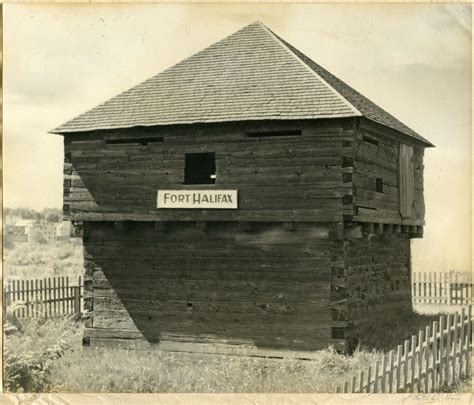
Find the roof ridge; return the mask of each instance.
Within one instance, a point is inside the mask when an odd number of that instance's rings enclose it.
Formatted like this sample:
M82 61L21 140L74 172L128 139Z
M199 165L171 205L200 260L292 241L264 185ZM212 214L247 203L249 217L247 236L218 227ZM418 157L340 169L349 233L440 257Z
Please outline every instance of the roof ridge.
M302 65L315 76L329 89L340 99L353 110L355 114L359 116L363 116L363 114L348 100L314 70L289 48L283 40L266 26L262 23L258 24L261 25L288 53Z

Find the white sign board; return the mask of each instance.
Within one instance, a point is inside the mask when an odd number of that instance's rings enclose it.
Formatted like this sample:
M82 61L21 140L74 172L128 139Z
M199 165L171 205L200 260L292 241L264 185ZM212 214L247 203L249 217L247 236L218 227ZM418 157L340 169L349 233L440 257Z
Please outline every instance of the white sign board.
M237 194L237 190L158 190L157 201L157 208L160 209L238 209Z

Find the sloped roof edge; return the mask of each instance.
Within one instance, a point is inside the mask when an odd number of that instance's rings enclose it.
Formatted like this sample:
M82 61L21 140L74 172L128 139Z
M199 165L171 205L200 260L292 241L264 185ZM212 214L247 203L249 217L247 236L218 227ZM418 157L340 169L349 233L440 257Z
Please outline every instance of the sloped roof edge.
M259 20L232 34L137 85L55 128L48 132L54 134L67 134L93 131L170 125L270 120L296 120L340 118L361 116L409 136L429 146L434 145L341 80L322 67L274 33ZM288 64L292 64L292 73L296 72L296 82L303 76L311 82L309 73L313 76L319 92L324 92L323 97L316 96L316 105L314 100L305 106L304 110L296 110L281 114L278 109L278 105L272 110L264 110L266 102L258 101L262 104L255 104L255 100L243 98L243 103L248 102L246 115L236 113L237 109L231 105L223 114L214 114L214 110L204 109L201 114L175 114L179 106L169 106L162 100L163 96L160 92L163 82L160 78L175 74L182 74L183 66L189 70L199 68L199 63L206 64L202 60L212 52L223 60L224 66L232 65L234 56L228 49L234 45L234 52L239 52L244 45L254 49L256 40L262 48L262 52L253 50L249 59L244 61L259 66L272 77L276 74L275 84L268 80L262 85L277 85L286 78L283 73L278 72L279 67L273 67L271 59L258 64L266 57L263 53L269 48ZM287 94L295 100L311 100L311 91L301 94L305 90L292 89L286 82ZM123 113L135 113L137 103L140 108L145 108L146 117L141 122L139 117L127 121L121 118ZM192 88L187 90L190 95L188 105L197 102ZM137 98L134 92L140 96L139 88L144 88L147 99ZM150 119L150 108L159 108L161 104L161 110ZM206 77L207 83L213 84L214 77ZM172 89L173 83L164 81L164 85ZM219 102L224 105L228 100L224 97ZM327 105L321 104L327 102L329 96L333 98ZM311 111L312 106L324 106ZM216 97L213 93L209 93L208 98ZM162 97L158 101L158 107L155 106L157 97ZM275 50L276 43L282 51ZM302 83L291 82L297 87ZM220 82L221 89L227 84ZM272 38L271 42L262 32ZM252 35L260 38L253 41ZM286 58L285 53L296 63ZM171 114L166 115L167 107ZM122 104L116 102L122 98ZM265 87L260 97L265 94ZM147 103L151 105L147 111Z

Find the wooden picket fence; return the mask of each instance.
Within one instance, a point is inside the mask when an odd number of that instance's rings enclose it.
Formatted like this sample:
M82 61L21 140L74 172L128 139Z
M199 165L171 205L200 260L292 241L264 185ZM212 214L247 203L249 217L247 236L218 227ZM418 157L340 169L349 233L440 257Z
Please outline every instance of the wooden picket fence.
M80 276L75 284L70 284L70 277L57 277L55 278L49 278L29 280L11 280L4 288L3 295L4 311L11 311L13 315L20 318L41 317L52 317L71 314L79 314L82 312L83 286L81 277Z
M443 387L453 383L470 374L472 346L472 339L471 332L472 324L471 313L472 309L470 305L467 311L463 307L461 314L458 313L440 316L439 321L433 322L432 326L427 326L425 331L420 331L418 336L414 336L399 346L396 352L393 350L383 356L381 361L376 361L373 367L361 371L341 386L336 386L336 392L353 393L427 393L440 391Z
M462 277L459 273L432 273L413 273L412 282L412 295L414 304L468 305L472 303L472 281L466 276Z

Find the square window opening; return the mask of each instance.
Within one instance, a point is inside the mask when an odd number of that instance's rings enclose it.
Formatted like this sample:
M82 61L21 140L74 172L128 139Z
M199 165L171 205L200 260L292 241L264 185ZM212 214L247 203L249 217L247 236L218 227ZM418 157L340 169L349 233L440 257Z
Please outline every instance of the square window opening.
M383 179L381 178L376 178L376 190L377 192L382 193L383 191Z
M187 153L185 156L185 167L184 184L215 184L216 178L216 172L215 153Z

